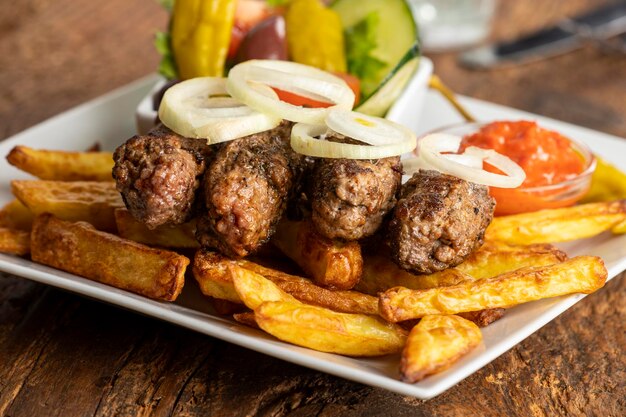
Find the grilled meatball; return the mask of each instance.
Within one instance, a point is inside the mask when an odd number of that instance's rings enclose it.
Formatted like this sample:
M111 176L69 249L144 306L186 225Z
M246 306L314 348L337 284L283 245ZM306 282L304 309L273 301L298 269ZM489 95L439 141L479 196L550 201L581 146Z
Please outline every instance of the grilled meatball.
M215 248L224 254L233 257L242 257L254 252L272 236L276 224L285 210L288 200L298 184L304 158L292 151L289 141L291 124L284 123L274 129L242 138L227 143L217 153L213 162L206 172L203 183L204 199L206 211L199 220L196 235L202 246Z
M402 268L415 273L432 273L457 265L482 244L485 230L492 220L495 203L486 186L470 183L461 179L434 171L418 171L402 188L401 197L394 209L388 232L388 242L393 260Z
M134 217L151 229L164 224L179 224L189 220L193 213L195 196L200 183L200 179L205 169L205 161L209 156L211 151L204 141L182 137L163 126L159 126L147 134L134 136L115 150L113 176L116 181L117 190L121 193L127 208Z
M312 212L312 220L318 232L331 239L357 240L374 234L381 225L385 216L395 205L397 192L400 186L402 170L399 157L393 157L377 160L327 159L318 159L313 170L309 192Z

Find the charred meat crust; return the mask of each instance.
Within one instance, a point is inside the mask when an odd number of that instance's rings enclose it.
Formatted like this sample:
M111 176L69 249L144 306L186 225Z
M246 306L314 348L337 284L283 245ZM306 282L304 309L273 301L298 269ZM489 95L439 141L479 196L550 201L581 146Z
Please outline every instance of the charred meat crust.
M402 187L400 199L395 208L389 225L387 242L391 250L391 256L401 268L416 273L432 273L458 265L470 254L483 244L484 232L492 220L495 203L486 186L474 184L452 176L433 171L419 171Z
M190 219L194 214L194 202L206 164L206 160L210 158L212 151L202 140L185 138L160 125L145 135L136 135L115 150L114 157L115 164L112 173L116 183L117 190L121 193L127 207L133 216L151 229L164 224L180 224Z
M198 221L197 237L202 246L215 248L224 254L233 257L242 257L254 252L272 236L276 224L283 214L288 202L299 182L305 159L291 150L289 140L291 128L291 123L283 123L277 128L228 142L217 153L212 163L208 168L203 181L204 200L206 211Z
M379 228L388 212L392 210L396 202L396 196L401 183L402 169L399 156L375 160L329 159L317 159L310 180L309 191L312 213L312 220L319 234L332 239L357 240L373 235Z

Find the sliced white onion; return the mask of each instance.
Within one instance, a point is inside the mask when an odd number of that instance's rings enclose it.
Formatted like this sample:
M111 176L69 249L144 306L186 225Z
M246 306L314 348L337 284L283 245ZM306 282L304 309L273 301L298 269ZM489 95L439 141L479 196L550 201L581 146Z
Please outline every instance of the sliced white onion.
M178 134L190 138L206 139L208 144L218 143L235 139L274 128L281 122L280 118L261 113L228 96L226 89L226 78L200 77L181 82L171 87L165 92L159 108L159 118L163 124Z
M322 124L332 108L352 109L355 97L353 92L343 80L329 73L316 68L294 62L270 60L251 60L239 64L232 68L229 72L226 88L232 97L261 112L295 122L302 122L312 124ZM260 89L259 85L272 87L308 98L331 103L331 107L323 108L310 108L289 104L278 99L276 95L272 96L268 94L267 89Z
M415 142L409 145L406 141L393 143L386 145L374 146L333 142L325 140L323 136L328 135L332 135L327 126L299 123L293 126L291 134L291 146L295 152L313 157L328 158L363 159L377 159L395 156L411 151L415 145ZM318 139L319 135L323 137Z
M405 175L411 175L421 169L424 170L435 170L437 169L425 162L423 158L419 157L412 157L408 158L402 159L403 169ZM442 156L447 159L460 164L473 168L481 169L483 165L483 160L480 158L472 155L460 154L443 154Z
M418 157L423 160L423 163L441 172L452 175L471 182L502 188L516 188L524 182L526 175L522 168L509 158L498 153L494 150L474 147L468 147L462 155L447 155L440 152L457 152L462 138L457 138L458 144L454 150L450 149L453 142L452 135L432 134L420 139L418 143ZM482 167L483 160L503 171L504 175L485 171ZM476 159L481 161L480 168L477 164ZM438 143L440 141L446 143Z
M420 170L433 170L434 168L430 165L425 162L421 157L409 157L411 158L402 159L402 165L404 174L409 176Z
M483 165L483 160L477 156L465 154L443 154L442 156L447 159L456 163L473 168L478 169L482 169Z
M374 146L388 145L404 143L406 145L401 148L406 152L412 151L416 145L416 136L412 131L404 126L389 120L343 109L334 109L328 113L326 124L329 128L336 132L346 136Z

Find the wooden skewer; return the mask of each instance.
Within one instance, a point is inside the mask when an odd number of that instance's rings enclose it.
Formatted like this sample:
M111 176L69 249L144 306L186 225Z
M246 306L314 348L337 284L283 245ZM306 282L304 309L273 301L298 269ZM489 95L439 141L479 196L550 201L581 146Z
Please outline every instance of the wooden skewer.
M476 122L476 119L460 104L453 91L445 85L437 75L432 75L429 81L429 87L439 92L458 112L467 122Z

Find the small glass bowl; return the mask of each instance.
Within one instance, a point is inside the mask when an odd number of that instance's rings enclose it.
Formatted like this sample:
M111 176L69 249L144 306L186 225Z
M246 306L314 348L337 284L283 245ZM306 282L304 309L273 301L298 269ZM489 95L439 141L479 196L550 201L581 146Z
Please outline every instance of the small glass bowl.
M581 199L588 191L591 185L592 175L596 167L596 159L592 152L586 144L567 137L572 149L584 160L584 170L574 178L550 185L511 189L506 189L490 187L490 194L497 200L495 215L504 215L528 212L551 208L557 208L571 206ZM476 122L478 123L466 123L443 127L430 133L444 133L464 137L475 132L490 123Z

